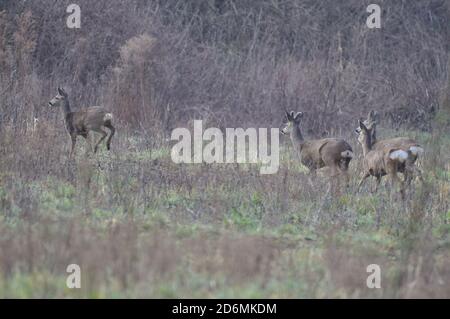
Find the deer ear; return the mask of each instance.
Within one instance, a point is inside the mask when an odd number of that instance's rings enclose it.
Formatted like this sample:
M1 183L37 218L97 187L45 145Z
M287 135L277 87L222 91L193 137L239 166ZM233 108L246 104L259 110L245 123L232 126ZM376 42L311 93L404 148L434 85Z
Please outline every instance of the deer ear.
M64 94L64 92L62 88L58 87L58 89L57 89L59 94L62 95Z
M359 127L364 130L367 131L367 128L361 120L359 120Z
M286 117L289 121L290 115L288 111L287 111L285 111Z
M371 110L368 115L368 120L372 122L375 122L378 115L378 112L374 110Z
M303 112L297 112L297 113L294 118L296 120L300 120L303 116L304 115Z

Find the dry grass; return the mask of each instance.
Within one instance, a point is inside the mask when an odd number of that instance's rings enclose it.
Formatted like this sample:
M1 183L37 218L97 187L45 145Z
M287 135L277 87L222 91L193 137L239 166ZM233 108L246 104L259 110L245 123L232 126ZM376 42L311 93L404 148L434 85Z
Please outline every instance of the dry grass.
M277 175L260 176L258 167L241 165L178 165L171 162L168 144L161 140L158 147L147 149L145 139L121 133L113 143L113 151L109 153L104 150L95 156L84 154L83 144L79 145L76 161L67 161L68 137L58 129L41 123L40 127L33 133L6 131L1 137L0 191L0 296L7 297L340 297L348 298L371 297L449 297L449 180L449 174L444 161L433 161L433 154L448 155L448 139L441 139L439 145L432 146L427 135L419 135L430 154L423 160L426 184L415 183L405 204L394 197L392 201L384 187L375 196L366 191L354 195L356 177L350 190L336 196L323 191L327 186L327 180L320 176L311 184L287 144L283 147L281 165ZM70 262L80 264L82 271L82 290L68 290L65 285L65 269ZM366 287L366 266L373 263L380 264L382 271L382 290L371 290ZM354 177L360 164L356 161L351 166Z
M363 298L450 297L450 217L449 124L448 65L449 1L383 1L383 30L369 30L364 22L368 15L360 0L336 1L199 1L77 0L82 10L82 29L66 29L64 10L71 1L0 1L0 297L322 297ZM415 183L404 204L394 191L391 197L384 186L375 196L366 189L355 195L355 185L362 167L360 156L351 163L352 186L338 195L328 192L328 180L322 176L312 180L297 160L288 141L282 144L279 173L267 176L259 175L259 167L248 165L175 165L170 158L170 143L166 140L174 127L185 127L196 118L213 127L277 127L285 109L306 111L304 135L317 137L338 136L346 138L359 153L355 138L349 134L356 119L374 108L380 113L381 126L411 129L405 132L379 129L380 135L391 136L407 135L418 138L427 151L421 165L426 183ZM99 104L113 112L118 130L110 154L103 149L96 156L84 154L84 141L79 141L77 159L68 162L69 142L60 113L46 106L57 86L64 86L69 93L73 110ZM366 288L366 266L377 262L382 268L382 289L373 290ZM66 289L66 266L72 262L81 265L82 289Z

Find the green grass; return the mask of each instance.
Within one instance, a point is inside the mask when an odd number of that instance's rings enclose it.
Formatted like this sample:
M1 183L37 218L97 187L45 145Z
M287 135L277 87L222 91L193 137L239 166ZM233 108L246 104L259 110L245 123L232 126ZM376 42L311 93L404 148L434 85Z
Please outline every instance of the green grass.
M176 165L171 162L168 147L146 151L135 139L129 152L105 153L85 161L82 154L77 155L76 163L58 162L49 175L46 170L19 171L14 161L19 153L1 161L0 198L0 297L126 298L131 297L174 298L182 297L207 298L318 298L450 296L447 286L441 283L449 280L450 237L448 199L450 191L448 166L436 166L433 171L425 171L426 186L415 182L405 205L395 195L392 200L383 185L375 195L369 192L369 185L356 195L354 186L333 197L326 192L328 181L320 175L310 185L309 178L289 147L282 149L279 173L268 176L261 176L257 165L242 167L234 165ZM383 275L383 289L375 291L365 287L366 266L373 263L381 264ZM65 267L71 263L79 263L82 270L82 289L70 290L65 285ZM443 139L441 153L448 155L449 140ZM430 136L421 133L418 137L427 147ZM30 158L35 167L46 164ZM357 176L356 165L352 164L352 175ZM431 274L427 281L422 280L426 273ZM413 281L418 283L414 289L410 288ZM425 157L424 168L429 163Z

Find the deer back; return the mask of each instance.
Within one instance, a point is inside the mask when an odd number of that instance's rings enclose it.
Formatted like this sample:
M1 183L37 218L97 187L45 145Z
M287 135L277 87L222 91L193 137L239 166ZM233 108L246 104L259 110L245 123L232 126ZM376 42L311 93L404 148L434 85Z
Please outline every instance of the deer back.
M302 162L306 160L314 163L315 167L319 168L325 166L325 163L330 160L334 160L337 161L341 159L341 153L348 150L352 151L352 149L348 143L341 139L331 138L324 138L326 139L312 140L308 141L304 143L301 150L301 154Z
M108 112L104 108L100 107L89 107L89 108L74 112L70 113L71 117L72 126L78 131L83 131L95 129L99 128L104 124L105 120L105 116Z
M410 138L404 137L395 137L397 138L392 138L383 140L376 142L373 146L374 149L379 149L388 147L395 148L408 148L412 146L418 146L418 143L414 140Z

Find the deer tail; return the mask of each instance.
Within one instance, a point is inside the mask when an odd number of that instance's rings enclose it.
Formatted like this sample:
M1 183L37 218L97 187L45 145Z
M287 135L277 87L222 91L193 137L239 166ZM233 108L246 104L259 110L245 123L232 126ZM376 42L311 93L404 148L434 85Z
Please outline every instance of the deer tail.
M106 122L110 122L113 120L113 116L112 113L106 113L103 118L103 121Z

